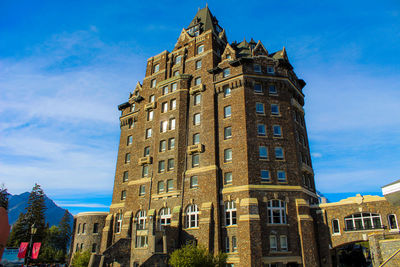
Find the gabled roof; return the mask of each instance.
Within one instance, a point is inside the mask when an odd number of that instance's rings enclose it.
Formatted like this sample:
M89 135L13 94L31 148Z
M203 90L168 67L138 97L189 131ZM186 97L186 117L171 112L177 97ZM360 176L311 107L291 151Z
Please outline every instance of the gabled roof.
M208 7L207 5L205 8L201 9L199 9L197 13L187 28L190 28L197 25L201 23L203 26L203 31L207 31L211 29L212 29L214 33L218 34L218 32L216 30L214 25L219 23L218 22L217 19L214 17Z

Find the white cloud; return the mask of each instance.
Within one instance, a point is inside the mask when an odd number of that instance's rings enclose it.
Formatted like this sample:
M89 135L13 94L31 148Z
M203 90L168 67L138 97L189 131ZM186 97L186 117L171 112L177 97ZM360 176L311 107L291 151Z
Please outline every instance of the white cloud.
M72 207L92 208L109 208L109 206L107 205L96 203L75 203L61 202L57 202L56 204L65 208Z
M312 153L312 157L317 158L321 158L322 156L322 154L320 153L314 152L316 153Z

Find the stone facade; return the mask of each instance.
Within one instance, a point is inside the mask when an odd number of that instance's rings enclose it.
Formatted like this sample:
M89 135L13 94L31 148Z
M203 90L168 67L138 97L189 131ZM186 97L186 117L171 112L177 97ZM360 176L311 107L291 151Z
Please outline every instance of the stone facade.
M107 212L83 212L74 216L73 227L73 237L71 241L71 246L70 250L72 259L74 253L80 250L84 251L88 250L93 253L100 253L100 248L102 233L105 223L105 219L108 214Z
M124 265L122 258L130 257L130 266L143 264L155 255L166 255L186 242L195 242L205 246L213 253L228 252L228 262L237 266L299 266L319 266L313 221L308 203L317 203L303 110L304 100L303 88L306 82L297 78L288 60L285 49L270 54L261 42L248 41L228 43L225 30L220 27L217 20L207 7L200 10L187 28L183 29L172 52L165 51L148 59L143 83L138 82L128 101L119 106L121 132L112 202L103 233L101 248L105 258L113 256L116 264ZM117 259L118 241L131 243L129 255Z
M392 205L385 197L373 196L364 196L358 195L333 203L328 203L311 206L315 220L318 247L321 260L321 266L335 266L335 249L344 245L352 243L365 241L369 242L372 258L374 265L378 266L392 254L397 246L398 250L399 230L398 219L400 215L400 207Z

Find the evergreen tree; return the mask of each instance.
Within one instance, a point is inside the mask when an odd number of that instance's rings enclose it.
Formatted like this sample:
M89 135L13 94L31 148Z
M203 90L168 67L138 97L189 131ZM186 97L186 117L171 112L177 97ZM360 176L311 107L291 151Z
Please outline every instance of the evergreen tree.
M21 212L17 220L14 224L11 230L11 231L7 244L8 247L19 247L20 243L23 241L29 241L25 239L25 234L27 231L26 226L28 226L24 224L24 221L25 215L22 213Z
M45 208L46 210L45 201L45 194L39 184L35 184L30 194L28 201L28 205L26 209L25 217L24 222L28 226L28 230L26 234L27 238L25 240L29 241L30 233L30 229L33 224L35 224L37 231L33 238L34 242L39 242L43 240L45 236L46 225L45 222Z
M8 207L8 199L9 195L6 188L4 186L4 184L3 184L0 189L0 207L2 207L6 209L7 211Z
M60 249L62 249L64 253L67 253L67 249L69 245L71 233L71 226L70 215L68 211L69 210L66 210L59 224L60 234L60 239L61 245Z

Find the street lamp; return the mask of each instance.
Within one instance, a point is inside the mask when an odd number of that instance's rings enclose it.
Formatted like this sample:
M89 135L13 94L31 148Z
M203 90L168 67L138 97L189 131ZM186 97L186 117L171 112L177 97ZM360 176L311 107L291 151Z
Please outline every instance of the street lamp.
M23 264L27 265L29 264L29 260L30 258L29 254L33 254L31 253L32 249L32 241L33 237L36 233L37 232L37 228L35 224L36 223L33 223L30 230L30 240L27 252L25 256L25 263Z

